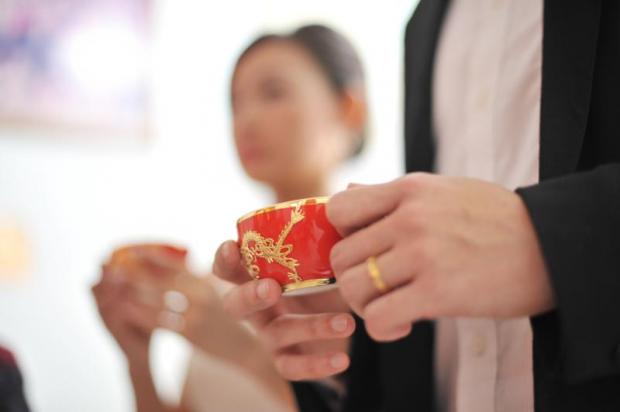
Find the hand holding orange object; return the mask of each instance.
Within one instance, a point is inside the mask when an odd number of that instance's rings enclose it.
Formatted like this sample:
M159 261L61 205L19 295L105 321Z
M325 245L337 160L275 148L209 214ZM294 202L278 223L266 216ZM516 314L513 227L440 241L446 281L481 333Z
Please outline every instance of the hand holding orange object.
M186 252L181 249L159 245L139 245L119 249L114 252L108 266L115 269L122 277L120 284L127 285L132 292L123 302L117 302L124 306L124 311L111 309L102 312L102 317L130 360L136 357L133 340L120 325L131 327L149 334L157 328L164 328L180 334L194 346L204 352L242 368L255 377L286 404L292 405L294 401L289 385L276 371L271 357L265 346L245 328L227 311L214 288L207 279L195 276L187 270L185 262ZM143 347L148 347L148 341L142 340ZM101 283L106 286L105 276Z
M101 276L97 284L93 286L92 291L97 303L98 309L105 325L116 340L128 359L129 363L138 362L145 365L148 361L149 345L153 328L147 328L132 321L142 310L143 306L140 302L141 291L137 284L147 282L156 275L164 274L161 269L148 264L141 256L145 253L156 251L170 257L177 265L177 270L185 271L187 251L185 249L163 244L141 244L124 246L115 250L107 261L102 265Z

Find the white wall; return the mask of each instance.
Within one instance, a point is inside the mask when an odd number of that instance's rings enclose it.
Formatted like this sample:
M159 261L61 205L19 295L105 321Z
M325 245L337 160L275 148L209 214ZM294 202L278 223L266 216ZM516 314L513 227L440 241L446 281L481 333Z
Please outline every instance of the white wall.
M403 28L417 1L413 0L374 2L317 0L302 2L279 0L209 2L182 0L159 0L155 18L154 137L148 145L88 144L43 136L23 136L7 130L0 132L0 213L17 217L24 226L33 247L34 268L26 281L19 283L0 283L0 341L16 350L25 375L28 395L36 411L130 411L132 400L121 355L99 321L88 289L97 276L98 262L116 243L158 238L190 245L196 265L205 269L218 243L235 235L235 220L238 215L270 201L269 194L249 183L237 164L230 138L227 83L232 64L241 47L262 29L289 29L301 23L318 21L332 25L351 37L362 54L369 76L372 129L366 155L340 173L333 186L341 189L347 181L381 182L399 175L402 169L401 94ZM155 356L160 384L165 393L175 394L182 371L183 351L174 337L159 337Z

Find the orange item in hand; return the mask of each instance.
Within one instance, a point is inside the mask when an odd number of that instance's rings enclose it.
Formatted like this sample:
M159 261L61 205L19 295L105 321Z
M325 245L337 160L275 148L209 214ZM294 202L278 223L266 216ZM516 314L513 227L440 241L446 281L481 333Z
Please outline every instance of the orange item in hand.
M179 264L185 266L185 261L188 253L187 249L165 244L159 244L154 243L150 244L137 244L124 246L115 250L109 260L108 265L120 267L126 272L139 271L143 269L143 262L141 259L141 253L144 251L151 251L154 253L162 253L171 258L179 260Z

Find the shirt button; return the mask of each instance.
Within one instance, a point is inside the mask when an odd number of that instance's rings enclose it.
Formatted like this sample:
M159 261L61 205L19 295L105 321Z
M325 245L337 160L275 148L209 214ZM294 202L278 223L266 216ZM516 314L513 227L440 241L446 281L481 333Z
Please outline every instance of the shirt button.
M473 353L475 357L479 357L483 356L486 352L487 348L487 341L484 335L480 334L478 334L473 336L472 341L472 353Z

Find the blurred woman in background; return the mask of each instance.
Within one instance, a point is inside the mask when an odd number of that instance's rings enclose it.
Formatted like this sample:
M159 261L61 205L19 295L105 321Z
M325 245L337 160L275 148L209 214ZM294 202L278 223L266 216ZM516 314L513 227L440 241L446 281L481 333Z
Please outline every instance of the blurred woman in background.
M101 279L93 290L103 321L125 354L136 400L137 410L141 412L223 410L223 406L203 392L205 378L209 373L209 363L202 360L202 354L207 354L243 371L255 381L259 381L268 398L255 391L254 384L242 385L237 381L219 382L223 393L233 385L236 394L225 410L274 410L276 406L295 411L295 400L289 384L281 376L273 359L272 353L300 353L294 341L263 342L239 323L239 311L225 307L235 303L230 300L224 305L208 281L189 274L179 254L162 248L136 247L130 248L138 264L129 269L109 262L104 267ZM324 26L304 26L288 35L265 35L254 41L239 57L232 76L231 97L234 138L240 161L246 173L254 180L270 187L277 202L329 194L330 177L346 160L357 155L363 147L367 117L364 75L359 57L350 43L340 34ZM191 361L180 405L168 406L157 395L149 363L149 348L153 330L160 327L176 331L193 344L196 354ZM300 313L316 311L312 306L321 305L321 298L308 301L301 297L281 300L282 312ZM347 314L342 320L341 338L330 342L332 354L342 354L348 351L348 339L354 327L352 318ZM318 367L332 367L335 374L349 367L346 361L336 365L317 361ZM329 309L333 312L349 313L349 309L344 304ZM268 324L255 318L254 326Z

